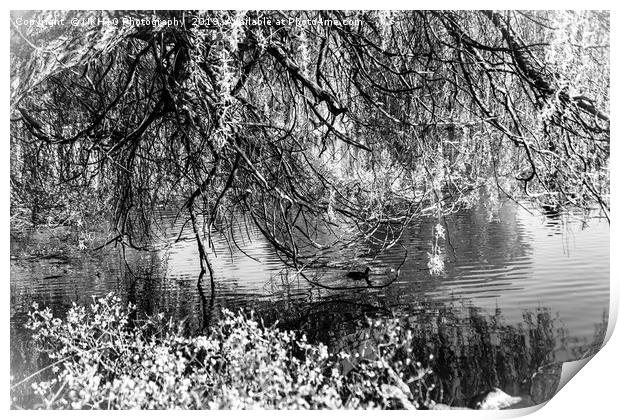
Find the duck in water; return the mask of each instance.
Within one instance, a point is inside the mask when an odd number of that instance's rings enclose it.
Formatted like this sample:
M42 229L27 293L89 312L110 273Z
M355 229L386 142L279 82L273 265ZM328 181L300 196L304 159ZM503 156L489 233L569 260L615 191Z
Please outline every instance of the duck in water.
M371 271L370 267L366 267L366 269L364 272L354 271L347 273L346 276L347 277L353 280L364 280L364 279L368 281L370 271Z

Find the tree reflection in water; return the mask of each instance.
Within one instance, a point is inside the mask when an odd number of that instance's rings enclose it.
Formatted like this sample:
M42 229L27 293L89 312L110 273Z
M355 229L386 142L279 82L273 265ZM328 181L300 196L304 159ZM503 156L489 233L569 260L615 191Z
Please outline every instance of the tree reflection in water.
M369 302L357 302L336 298L330 301L325 300L289 311L282 308L274 308L280 326L305 330L311 340L327 343L334 352L346 351L361 358L368 357L368 351L381 335L389 334L393 327L390 323L374 321L370 319L389 319L396 316L403 331L411 330L413 351L422 367L432 369L432 379L426 382L438 385L430 391L432 400L455 406L466 406L481 392L497 387L509 394L522 397L522 402L514 408L535 405L549 400L557 391L563 363L590 356L602 346L607 324L607 312L603 312L601 320L594 330L594 337L581 346L573 346L566 354L564 339L569 336L568 331L562 326L558 315L552 316L545 308L523 312L523 322L512 326L504 320L500 309L490 316L473 306L451 304L438 307L436 301L432 310L421 307L416 315L406 315L392 312L386 308Z

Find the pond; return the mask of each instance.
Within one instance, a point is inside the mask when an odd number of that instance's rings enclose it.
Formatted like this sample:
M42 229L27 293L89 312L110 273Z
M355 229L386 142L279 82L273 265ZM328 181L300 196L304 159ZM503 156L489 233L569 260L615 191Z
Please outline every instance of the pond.
M212 257L216 281L215 295L211 295L208 279L198 285L199 262L196 244L189 238L152 252L121 251L112 247L97 252L63 251L63 245L76 240L72 232L54 233L27 232L11 239L11 374L16 378L24 377L34 364L23 324L32 301L52 307L59 314L74 301L86 303L92 295L101 296L113 290L148 314L162 312L177 319L185 319L195 334L201 331L225 309L251 308L268 323L279 322L280 327L302 329L310 339L324 342L333 349L354 352L363 348L369 322L398 317L415 332L416 352L422 364L433 367L437 398L449 404L460 405L479 392L493 385L523 398L522 406L540 403L551 397L559 377L562 362L579 359L599 349L605 336L609 306L609 225L606 220L540 211L508 200L491 212L484 203L440 219L423 217L408 227L397 245L377 256L363 243L328 256L331 263L324 269L305 272L306 277L296 276L295 271L283 264L266 241L250 230L239 229L243 252L229 248L225 241L216 241ZM438 222L445 230L445 238L438 241L444 268L440 274L431 274L428 264ZM163 214L162 229L168 239L175 238L179 228L172 214ZM369 282L346 279L347 270L362 270L371 266ZM41 248L61 250L40 257Z

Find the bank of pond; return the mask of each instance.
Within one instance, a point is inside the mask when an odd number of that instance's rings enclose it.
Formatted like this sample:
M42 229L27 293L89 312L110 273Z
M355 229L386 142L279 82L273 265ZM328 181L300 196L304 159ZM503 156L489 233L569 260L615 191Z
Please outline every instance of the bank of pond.
M74 304L63 318L56 318L50 308L40 308L34 304L26 326L32 333L32 343L42 368L12 385L12 408L72 409L238 409L259 408L282 409L500 409L520 403L522 397L508 395L496 386L470 397L464 406L445 404L449 392L433 372L433 353L419 359L419 336L398 319L370 324L363 331L363 338L353 352L334 352L322 343L310 343L304 334L266 325L252 313L224 311L206 335L192 336L185 334L182 322L174 322L160 315L138 320L136 305L124 304L118 296L110 294L95 300L87 307Z

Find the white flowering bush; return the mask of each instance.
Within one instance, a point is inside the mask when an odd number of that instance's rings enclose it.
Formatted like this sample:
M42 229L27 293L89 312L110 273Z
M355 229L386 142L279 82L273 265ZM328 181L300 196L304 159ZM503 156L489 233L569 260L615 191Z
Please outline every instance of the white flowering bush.
M378 343L370 358L353 357L345 353L331 354L324 344L311 344L299 333L264 326L249 315L224 311L223 319L213 326L207 336L188 337L181 333L182 324L175 324L158 316L139 322L130 320L136 311L133 305L124 306L116 295L111 294L103 298L94 300L89 309L74 304L63 319L55 318L50 309L39 309L35 304L26 326L32 330L37 350L47 355L52 361L43 380L30 384L32 391L32 408L87 409L236 409L259 408L277 409L362 408L413 408L426 403L416 390L427 371L410 372L410 367L395 358L409 361L414 357L397 343L399 335L386 335L383 343ZM409 386L403 379L403 373L418 376ZM14 386L28 386L28 380Z

